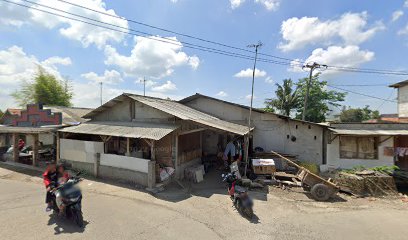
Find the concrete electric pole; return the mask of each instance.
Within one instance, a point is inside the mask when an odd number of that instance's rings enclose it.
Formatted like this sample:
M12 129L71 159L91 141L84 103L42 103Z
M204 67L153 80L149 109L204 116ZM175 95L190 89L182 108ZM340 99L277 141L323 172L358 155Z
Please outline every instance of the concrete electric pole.
M103 103L103 82L100 82L100 105L104 104Z
M309 78L307 82L305 99L304 100L304 104L302 116L302 120L305 121L306 114L307 108L308 100L310 89L310 85L312 81L313 73L314 70L322 67L327 68L327 65L321 65L315 62L311 63L309 63L303 66L302 69L309 69Z
M251 129L251 125L252 109L253 105L254 89L254 84L256 69L257 58L258 54L258 49L264 45L260 42L256 43L258 44L254 44L247 46L250 48L255 48L255 56L253 69L252 84L251 98L250 105L248 123L248 131L247 138L245 146L245 161L246 161L244 174L244 178L246 178L247 168L249 161L249 148Z

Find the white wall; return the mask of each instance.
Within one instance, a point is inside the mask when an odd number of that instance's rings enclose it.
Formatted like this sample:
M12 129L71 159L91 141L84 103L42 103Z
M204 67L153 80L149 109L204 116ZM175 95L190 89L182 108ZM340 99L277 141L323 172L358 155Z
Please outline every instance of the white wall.
M101 154L100 163L101 165L106 166L114 167L118 168L131 170L139 172L148 173L148 165L150 161L150 160L138 158L129 157L125 156L109 154Z
M406 85L399 88L398 89L398 111L399 117L408 117L408 85Z
M393 137L381 143L378 147L378 159L374 160L370 159L340 159L340 145L339 136L333 141L327 145L327 166L330 168L334 168L351 169L355 166L364 166L369 168L379 166L390 166L394 165L394 161L393 156L384 156L384 147L394 147L394 139ZM380 142L386 140L387 136L380 137Z
M78 140L64 139L60 139L60 158L64 160L75 161L79 162L94 163L96 159L96 153L104 153L104 146L103 142L82 141Z
M323 159L323 132L324 128L318 125L305 123L300 121L288 120L283 119L274 114L253 111L253 124L255 127L253 134L254 147L262 147L266 151L272 150L289 154L297 155L299 160L304 161L321 164ZM247 125L247 119L249 115L249 110L238 106L206 98L199 98L187 103L188 106L215 116L225 120L243 125ZM296 136L296 142L291 141L291 136ZM289 134L289 140L287 137Z

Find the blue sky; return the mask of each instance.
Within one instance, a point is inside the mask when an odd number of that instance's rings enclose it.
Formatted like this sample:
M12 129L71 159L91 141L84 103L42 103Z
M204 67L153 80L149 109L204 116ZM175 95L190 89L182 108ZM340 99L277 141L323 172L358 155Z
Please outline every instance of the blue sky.
M247 105L251 84L250 71L244 71L252 67L253 61L219 55L185 47L179 42L187 42L222 49L217 46L84 10L56 0L30 0L35 2L120 26L121 30L132 29L149 33L155 38L166 37L175 45L119 33L31 10L0 1L0 109L17 105L9 94L17 89L23 80L30 81L38 64L59 77L67 77L72 81L74 92L74 105L84 107L97 107L99 102L99 82L104 81L104 102L124 91L143 94L143 85L138 81L144 77L148 78L147 95L177 99L188 96L196 92ZM408 70L404 60L408 47L408 5L404 1L340 0L316 0L312 1L296 0L210 0L203 1L191 0L139 0L135 1L67 0L90 8L179 32L243 48L259 40L263 42L262 53L309 62L313 60L325 65L385 69L404 71ZM345 89L392 100L396 99L396 91L385 86L390 83L405 80L405 76L397 76L326 71L321 77L333 85L367 84L385 85L359 87L340 86ZM308 74L294 67L261 62L257 65L258 73L255 85L255 106L262 107L265 98L274 96L275 84L286 78L298 79ZM397 104L349 93L343 105L358 107L368 105L385 113L395 113ZM21 0L9 0L23 4L32 5ZM239 51L222 48L227 51Z

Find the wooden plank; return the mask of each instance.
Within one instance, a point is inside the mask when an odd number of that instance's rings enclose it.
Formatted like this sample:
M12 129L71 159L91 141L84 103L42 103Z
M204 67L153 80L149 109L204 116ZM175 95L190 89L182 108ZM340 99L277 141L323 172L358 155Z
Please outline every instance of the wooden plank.
M18 134L16 133L14 133L12 134L13 138L13 158L14 162L18 162L19 158L18 139L19 141L18 136Z
M329 182L321 177L311 172L305 168L295 163L289 159L276 152L272 151L271 152L275 154L279 157L285 160L290 164L294 166L303 171L307 172L307 174L312 176L312 177L316 178L320 180L326 184L336 188L339 188L333 183Z

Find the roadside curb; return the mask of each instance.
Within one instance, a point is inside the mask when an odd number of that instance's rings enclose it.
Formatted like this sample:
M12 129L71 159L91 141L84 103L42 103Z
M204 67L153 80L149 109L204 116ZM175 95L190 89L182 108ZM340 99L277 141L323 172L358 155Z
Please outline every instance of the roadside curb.
M41 173L45 170L39 167L36 167L29 165L19 163L11 162L4 162L0 161L0 167L20 169L23 170L28 170Z

